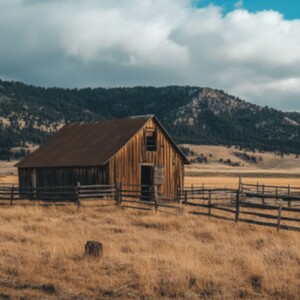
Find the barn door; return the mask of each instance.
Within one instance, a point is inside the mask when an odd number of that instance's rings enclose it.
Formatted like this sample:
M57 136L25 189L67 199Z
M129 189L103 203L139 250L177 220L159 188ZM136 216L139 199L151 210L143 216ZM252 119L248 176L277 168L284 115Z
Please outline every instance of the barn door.
M146 200L150 201L151 199L151 188L153 185L153 167L151 166L146 166L142 165L141 168L141 200Z

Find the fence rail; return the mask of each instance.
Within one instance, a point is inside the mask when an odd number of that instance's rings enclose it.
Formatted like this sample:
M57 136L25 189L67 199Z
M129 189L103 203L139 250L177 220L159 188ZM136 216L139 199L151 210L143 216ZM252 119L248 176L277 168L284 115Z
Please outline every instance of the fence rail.
M186 205L193 208L191 213L196 214L203 214L214 217L232 220L236 222L243 222L269 226L276 227L277 230L286 229L300 231L300 227L298 223L300 223L300 188L288 186L275 186L259 184L247 184L240 182L238 189L206 188L192 186L181 191L179 196L179 200ZM194 210L198 207L199 211Z
M79 206L83 203L91 201L106 200L111 200L115 205L130 204L132 208L139 208L137 205L153 206L156 211L160 208L170 208L180 210L180 207L171 204L175 200L165 197L158 192L157 188L151 186L141 185L118 184L114 185L80 185L78 182L77 186L69 187L52 187L22 188L17 186L5 187L0 186L0 204L3 201L12 205L21 202L19 201L44 202L52 203L59 202L72 202ZM166 203L167 200L170 203Z
M123 184L109 185L82 185L78 184L72 187L53 187L23 188L16 186L0 186L0 203L8 203L12 205L21 201L28 200L34 202L70 202L79 206L90 201L96 201L107 200L116 205L132 208L149 209L155 209L155 211L165 208L174 210L181 213L184 207L191 214L202 214L212 217L227 219L237 222L244 222L276 227L277 230L286 229L300 231L300 188L288 186L275 186L260 184L247 184L240 181L238 189L215 188L196 187L192 186L178 191L177 199L171 199L159 193L158 188L152 186Z

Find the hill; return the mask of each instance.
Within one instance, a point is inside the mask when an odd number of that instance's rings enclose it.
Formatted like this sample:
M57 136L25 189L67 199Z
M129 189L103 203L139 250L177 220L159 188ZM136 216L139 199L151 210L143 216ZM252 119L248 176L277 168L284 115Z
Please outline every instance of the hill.
M286 173L296 172L300 173L300 159L298 154L285 154L278 152L256 151L258 150L251 151L235 146L226 146L188 145L181 145L181 147L191 161L199 164L199 168L203 170L209 168L216 167L215 173L223 169L228 171L233 170L243 169L244 172L248 170L254 171L272 171L276 170L277 172L282 171L286 171ZM193 168L193 165L189 165L188 168Z
M267 107L261 107L244 101L228 94L223 91L206 88L186 86L151 87L76 89L48 88L35 87L18 82L0 80L0 159L18 158L25 155L32 147L41 143L67 122L99 120L100 119L125 117L130 115L155 114L162 122L178 143L220 145L238 145L252 149L300 153L300 148L300 113L286 113Z

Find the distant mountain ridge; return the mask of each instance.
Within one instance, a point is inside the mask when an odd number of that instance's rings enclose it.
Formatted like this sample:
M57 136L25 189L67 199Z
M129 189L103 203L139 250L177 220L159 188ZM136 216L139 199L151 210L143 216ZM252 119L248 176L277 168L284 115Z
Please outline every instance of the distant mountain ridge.
M300 153L300 114L283 112L267 107L261 107L247 102L216 89L188 86L146 87L120 88L93 88L76 89L46 88L36 87L18 82L0 81L0 159L8 159L13 156L17 157L26 154L28 145L42 143L66 122L88 121L111 118L119 118L134 115L152 114L156 115L178 143L204 144L219 145L238 145L252 149L256 148L264 150Z

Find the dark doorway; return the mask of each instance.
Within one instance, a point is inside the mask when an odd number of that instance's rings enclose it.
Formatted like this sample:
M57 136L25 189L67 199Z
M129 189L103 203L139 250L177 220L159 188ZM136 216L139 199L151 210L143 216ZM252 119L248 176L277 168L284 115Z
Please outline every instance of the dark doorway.
M150 201L152 197L151 196L151 188L153 184L153 167L151 166L141 166L141 186L142 184L141 191L141 200L146 200Z

